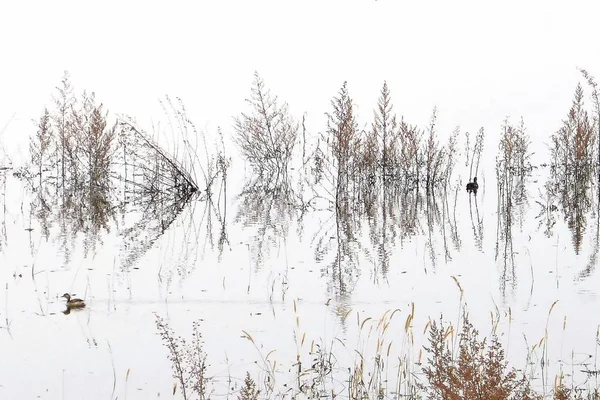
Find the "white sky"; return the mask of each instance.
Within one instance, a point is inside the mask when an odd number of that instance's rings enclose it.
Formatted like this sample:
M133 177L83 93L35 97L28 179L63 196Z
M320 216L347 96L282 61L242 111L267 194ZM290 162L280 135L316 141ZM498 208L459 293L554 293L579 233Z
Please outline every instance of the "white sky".
M323 114L344 80L348 80L351 94L357 103L361 123L369 123L384 78L389 82L396 110L411 122L425 125L434 105L438 106L443 129L460 124L464 130L475 131L482 124L489 132L497 130L506 114L518 119L522 114L532 136L547 137L565 115L579 74L575 67L582 66L600 78L600 54L599 29L600 1L394 1L390 0L250 1L93 1L50 1L1 2L0 9L0 129L16 114L2 138L22 136L50 99L54 88L60 81L63 69L70 71L75 89L93 91L110 111L129 114L140 119L157 114L157 99L166 94L183 98L197 126L230 130L232 116L245 110L243 100L249 95L253 72L257 69L272 92L287 102L298 117L307 110L312 132L323 129Z

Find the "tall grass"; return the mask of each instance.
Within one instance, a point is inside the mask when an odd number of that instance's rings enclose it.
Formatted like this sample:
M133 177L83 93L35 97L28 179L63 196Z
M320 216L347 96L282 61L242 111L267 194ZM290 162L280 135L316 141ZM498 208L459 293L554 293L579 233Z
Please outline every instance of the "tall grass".
M354 344L340 337L311 339L303 329L296 302L294 302L295 325L293 335L296 351L295 360L276 360L276 348L263 353L263 347L251 333L242 330L242 335L257 351L256 371L247 371L245 377L234 377L243 384L237 390L237 399L316 398L379 399L386 398L411 399L454 399L458 400L487 399L494 400L523 399L598 399L599 387L592 385L577 386L566 381L562 373L558 374L549 392L540 393L535 389L539 384L534 376L547 373L549 333L547 327L543 339L531 349L531 354L540 347L544 363L537 363L537 371L518 370L509 364L498 331L500 313L492 314L492 328L489 335L482 336L472 323L465 306L454 324L444 320L443 315L437 320L429 319L422 332L426 343L418 349L415 344L415 308L413 304L402 320L401 310L388 310L380 318L362 317L359 312L348 311L342 315L343 320L350 322L355 318L357 336ZM175 335L164 321L157 317L157 325L173 366L174 377L184 398L205 398L214 385L220 385L216 377L208 377L206 354L187 345L184 339ZM280 366L291 364L288 378ZM195 323L193 341L201 336ZM189 374L194 371L202 371L193 378ZM200 379L202 385L191 386Z

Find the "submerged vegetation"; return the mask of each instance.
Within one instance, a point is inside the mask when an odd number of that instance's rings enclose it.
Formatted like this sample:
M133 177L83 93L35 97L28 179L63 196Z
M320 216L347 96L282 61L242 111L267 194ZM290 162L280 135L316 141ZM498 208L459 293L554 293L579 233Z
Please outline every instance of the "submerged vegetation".
M181 99L161 101L168 127L155 126L150 133L129 116L112 117L93 93L76 94L66 73L56 91L53 105L42 110L30 137L29 164L13 172L31 190L30 224L36 219L46 240L56 233L66 263L70 259L76 235L83 235L86 255L94 252L103 234L115 233L121 240L120 254L124 268L132 267L175 222L188 223L181 249L177 272L183 277L198 264L194 254L199 248L216 247L220 255L229 243L227 230L228 176L232 161L227 154L225 142L231 138L251 172L235 196L239 203L233 219L253 234L249 250L259 269L263 265L268 251L279 248L296 222L297 236L304 236L302 221L309 215L320 217L318 229L310 238L312 255L327 283L328 296L338 299L351 294L360 274L362 258L371 262L373 279L385 279L392 268L390 253L419 235L424 238L428 262L423 269L438 268L440 253L447 264L469 240L483 255L484 223L478 204L495 185L486 184L486 171L479 169L484 150L495 149L496 207L497 212L495 258L500 267L499 284L503 296L516 284L519 265L512 239L517 229L523 230L534 172L545 168L549 174L537 201L540 211L536 218L546 237L551 237L560 214L571 233L574 251L579 255L590 218L596 218L590 261L578 277L585 280L596 268L600 237L600 97L595 79L581 70L591 92L591 109L587 108L584 86L578 85L566 118L550 138L550 162L534 166L532 146L523 118L515 125L508 116L501 126L498 146L491 145L482 126L473 137L458 126L450 132L441 132L436 108L424 128L396 115L389 86L384 81L370 123L362 126L347 82L333 95L323 131L313 135L305 128L306 116L296 120L287 104L271 94L261 76L255 74L247 111L236 116L231 132L218 130L213 142L191 120ZM414 305L400 329L389 328L393 317L399 318L398 310L386 312L380 320L357 318L360 333L377 340L374 348L349 347L340 340L309 340L302 334L298 315L293 337L298 354L288 370L294 371L293 385L277 381L277 363L268 355L260 357L260 378L251 371L225 383L208 375L209 359L203 348L200 322L194 323L191 343L176 335L162 318L156 316L156 325L168 353L177 385L172 389L187 399L212 397L215 385L227 385L227 396L249 399L301 396L316 398L539 399L550 394L533 391L534 372L510 367L495 323L489 335L481 338L465 310L457 325L430 320L422 333L429 335L427 344L415 348ZM569 386L561 375L550 392L553 399L598 399L598 385ZM467 196L472 238L467 238L459 228L456 215L457 203ZM200 246L192 216L199 201L205 206L201 220L207 225L206 244ZM0 170L0 204L5 204L6 169ZM465 193L465 184L478 176L479 192ZM543 339L526 354L529 367L534 352L545 344ZM6 240L5 217L0 232L0 252ZM252 334L243 331L243 337L261 351ZM287 276L282 277L281 297L285 301ZM274 282L268 299L273 302ZM166 136L170 145L159 140Z

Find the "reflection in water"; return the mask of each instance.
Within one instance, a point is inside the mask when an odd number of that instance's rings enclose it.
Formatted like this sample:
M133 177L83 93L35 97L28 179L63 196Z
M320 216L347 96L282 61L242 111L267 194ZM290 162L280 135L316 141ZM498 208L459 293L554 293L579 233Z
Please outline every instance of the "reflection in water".
M443 226L444 222L442 219L442 214L439 209L438 204L435 196L426 196L426 203L425 214L427 230L427 247L432 267L435 269L436 265L436 250L434 242L434 228L436 224Z
M445 225L439 205L434 196L427 197L416 190L408 191L401 191L396 187L391 185L382 187L381 194L370 197L369 206L361 209L352 208L347 201L339 201L327 224L323 222L312 240L315 245L315 260L326 265L323 273L330 277L330 294L340 297L352 290L360 273L359 260L363 257L374 266L373 279L386 278L390 268L390 257L396 247L412 237L424 233L420 226L427 226L429 256L435 263L435 228L438 224L446 242ZM362 221L368 222L370 246L364 246L358 233L362 230ZM375 249L375 258L371 253L371 249ZM447 204L446 200L442 197L442 203ZM456 231L452 226L450 231Z
M437 114L434 109L430 124L424 131L403 121L397 124L385 84L373 124L368 133L359 129L348 90L345 84L334 101L327 132L318 138L313 153L307 152L304 128L301 168L292 169L292 153L296 139L296 125L285 125L291 134L284 150L270 150L271 142L265 149L284 160L271 169L266 166L275 159L255 158L267 162L241 190L235 221L255 230L250 248L252 258L260 268L272 252L286 242L292 222L297 222L298 236L304 231L304 216L320 207L319 214L327 216L312 239L315 259L324 264L323 274L330 277L330 292L340 296L352 291L360 271L359 260L366 259L373 267L374 279L387 278L394 250L422 234L431 267L436 268L442 248L445 262L449 262L462 245L457 222L457 203L464 198L465 185L450 179L459 151L457 127L445 144L440 143L437 133ZM226 229L227 211L226 181L229 162L224 155L223 139L217 155L206 155L206 165L202 165L190 142L184 139L184 156L173 157L128 118L110 127L101 104L96 104L94 95L84 95L78 104L63 81L59 109L42 114L31 148L31 167L26 178L34 194L29 215L40 222L42 236L49 238L53 228L58 230L57 240L67 263L79 233L83 233L85 255L94 254L103 234L114 231L124 239L121 256L126 267L132 266L179 219L184 224L181 256L187 259L201 246L199 229L192 220L199 213L206 228L205 248L217 247L220 255L228 242ZM547 236L551 236L559 207L572 234L575 251L580 251L591 209L594 169L589 145L595 142L592 126L577 97L564 127L554 137L552 176L545 186L539 218ZM498 202L495 258L502 263L502 288L507 281L515 284L514 225L523 228L530 195L528 191L531 172L529 145L523 122L514 127L507 119L503 125L496 166ZM468 193L469 214L475 247L483 252L485 212L480 209L480 196ZM483 129L479 129L474 148L466 147L467 162L470 166L469 179L476 177L484 140ZM182 104L178 110L167 100L172 125L201 136L186 116ZM258 135L263 127L251 125L252 119L245 118L238 128L246 127ZM206 183L206 189L199 189L193 174L200 171ZM204 200L204 210L196 210L194 199ZM185 274L190 262L178 263L179 271ZM363 227L368 230L368 245L363 242ZM254 141L249 140L245 150L252 150ZM593 261L598 247L596 238Z
M343 294L351 291L358 278L359 272L359 266L358 251L362 249L356 233L361 231L361 221L353 211L349 203L345 201L337 204L335 211L335 235L334 244L336 249L334 253L335 257L326 268L325 273L330 275L333 286L329 291L337 295Z
M181 217L181 224L185 226L179 232L185 236L177 242L180 246L177 260L173 260L174 270L169 269L169 273L176 272L181 276L187 275L196 264L197 251L200 245L199 230L206 227L206 239L211 251L214 247L213 217L218 221L219 229L217 244L220 256L227 241L226 225L227 173L229 162L221 151L204 165L199 166L203 174L206 187L201 193L190 172L194 166L179 161L165 152L162 148L134 126L130 121L122 124L124 131L119 138L123 150L122 155L118 158L123 166L123 196L121 204L120 233L123 238L122 254L125 266L130 266L149 250L157 240L165 234L176 220ZM194 223L195 199L203 200L204 208L201 219L205 224L198 226ZM181 110L176 110L171 106L173 112L186 129L195 129L185 115L185 110L181 104Z
M302 187L289 182L297 177L288 176L283 164L274 170L285 170L285 175L266 173L246 184L239 193L235 220L253 234L250 246L253 258L261 269L293 231L295 223L299 233L317 217L323 218L312 238L312 250L333 300L332 310L344 330L349 325L346 320L353 307L361 307L352 296L356 286L361 288L360 296L380 308L380 301L395 289L384 294L358 283L360 278L412 285L415 274L402 275L397 269L420 268L441 270L440 261L449 263L461 249L461 238L473 239L476 250L457 259L456 266L468 274L477 269L487 274L489 259L483 252L484 231L484 217L494 209L485 209L484 173L480 174L482 190L476 196L467 194L462 181L450 183L454 145L439 146L432 126L428 138L415 147L411 140L422 132L404 124L403 138L377 136L384 123L365 142L350 141L337 162L331 162L332 148L315 152L313 185L301 180ZM38 150L40 157L30 181L32 193L30 216L38 221L43 237L59 242L67 262L74 252L71 247L82 237L86 255L93 254L109 233L117 233L123 264L128 269L166 234L175 248L164 268L166 272L186 277L196 263L198 249L218 249L220 254L228 243L226 227L227 213L226 167L222 157L202 170L207 183L205 190L196 186L187 166L180 164L130 123L123 123L116 132L105 127L97 131L118 139L108 153L101 140L74 158L78 147L66 148L64 153ZM502 291L516 282L517 257L514 250L520 246L519 227L523 230L530 195L531 169L528 163L528 140L522 127L514 127L506 123L496 165L498 218L495 256L499 266ZM585 235L592 236L590 212L594 212L593 174L583 162L564 168L558 163L544 190L542 222L549 237L561 209L572 235L574 248L579 252ZM596 214L592 253L586 266L578 275L582 280L594 273L597 262L600 216ZM6 175L1 174L0 208L5 202ZM327 204L316 213L316 204L305 200L312 195ZM398 142L409 157L398 159L394 147ZM1 247L6 243L5 216L0 212L2 226ZM92 115L98 111L88 102L81 113ZM303 146L302 165L311 165L309 159ZM480 265L460 265L461 258L466 264L474 258ZM78 119L79 130L85 130L84 119ZM429 287L430 281L413 283ZM457 218L464 222L459 231Z
M582 168L575 167L574 171L566 173L564 177L558 178L557 185L560 185L559 203L563 211L565 220L572 234L572 241L576 254L580 253L584 234L587 226L586 222L586 218L592 206L592 193L591 186L594 176L590 168ZM561 186L559 182L564 183Z
M479 251L483 251L482 249L484 229L483 228L483 218L479 215L478 198L475 194L476 194L476 189L474 194L475 195L469 195L469 210L471 225L473 233L475 244Z
M83 308L79 307L71 307L67 305L66 305L65 309L61 312L65 315L69 315L72 312L79 312L83 311Z
M598 264L598 256L600 245L600 201L595 211L596 215L595 233L592 237L592 243L593 241L592 250L588 262L585 267L578 275L578 279L584 279L590 277L595 270Z
M499 153L496 160L497 194L497 216L498 214L495 258L496 262L500 257L502 269L500 285L503 294L505 295L506 285L509 281L512 287L516 286L516 269L513 244L513 226L517 221L523 229L523 220L528 201L527 188L532 169L529 161L531 156L529 149L530 142L522 119L518 126L513 126L507 118L502 127L502 134L499 145Z
M543 202L537 201L542 210L538 216L546 225L546 236L551 236L556 220L554 215L561 210L565 222L571 233L571 239L575 253L579 255L582 249L584 236L588 227L588 217L597 218L594 227L596 232L592 237L592 254L587 268L581 272L581 277L589 276L593 268L594 260L596 259L598 250L598 209L593 207L594 203L594 195L593 191L595 175L594 169L591 165L583 166L569 166L557 165L552 167L550 176L544 187Z
M123 239L121 256L123 257L122 264L127 267L133 266L137 260L147 252L157 240L163 235L184 209L193 197L191 193L185 198L174 198L166 193L157 193L152 196L140 196L136 198L132 198L120 208L120 234ZM196 239L190 243L196 243ZM183 246L188 248L193 246Z
M288 183L279 181L274 178L272 180L260 177L246 183L241 192L237 197L240 201L234 222L239 222L245 227L253 227L255 231L250 248L252 259L256 261L258 268L262 265L269 251L279 247L281 241L287 237L291 219L296 216L295 195Z
M375 268L375 277L379 276L378 272L380 271L382 276L385 277L390 269L390 256L393 250L395 242L399 236L397 226L397 222L398 212L395 191L390 190L386 187L383 192L381 203L380 207L372 207L376 211L380 212L368 217L369 231L369 236L372 246L376 249L377 255L377 259L381 264L380 268Z
M0 214L0 253L5 245L6 246L7 241L6 220L6 209L7 211L6 202L6 174L7 168L1 168L0 171L0 206L2 210Z
M559 208L554 204L555 196L553 193L553 187L552 183L549 179L544 185L544 190L540 192L539 196L540 200L536 200L536 202L540 207L540 211L536 217L538 220L538 230L543 224L544 228L544 235L549 239L553 234L553 230L557 220L555 215Z
M458 228L456 217L456 211L460 185L457 185L454 191L454 200L453 207L454 208L450 209L449 204L449 196L447 196L447 192L445 190L444 203L444 208L446 216L445 219L448 223L450 231L450 238L452 242L453 246L456 251L460 251L461 247L461 241L459 233ZM444 229L444 242L446 251L446 262L451 261L451 258L448 250L449 246L447 244L446 236L445 225L443 225Z

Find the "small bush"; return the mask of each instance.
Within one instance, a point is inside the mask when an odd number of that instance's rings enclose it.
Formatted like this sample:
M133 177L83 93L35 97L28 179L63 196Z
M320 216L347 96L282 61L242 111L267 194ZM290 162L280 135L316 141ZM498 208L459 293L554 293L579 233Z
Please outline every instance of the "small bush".
M478 331L473 327L465 313L463 318L464 322L460 335L458 357L454 356L447 342L447 338L454 333L452 326L447 326L440 320L439 324L434 322L431 327L429 341L429 347L425 349L429 356L427 366L423 369L429 385L423 385L423 389L429 399L459 400L468 399L506 400L511 399L537 399L531 393L528 382L524 376L520 376L515 369L509 368L501 345L496 335L492 335L489 345L486 338L480 340Z

